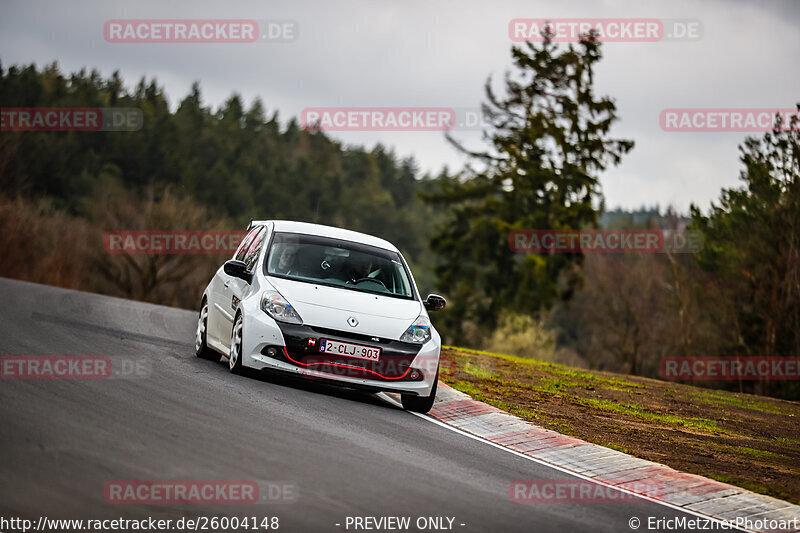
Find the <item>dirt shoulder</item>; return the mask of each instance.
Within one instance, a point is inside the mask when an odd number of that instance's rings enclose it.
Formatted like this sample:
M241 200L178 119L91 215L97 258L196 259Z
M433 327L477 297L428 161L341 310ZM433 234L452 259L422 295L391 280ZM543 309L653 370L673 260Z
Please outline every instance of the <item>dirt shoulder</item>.
M452 387L540 426L684 471L701 475L800 504L800 403L746 394L741 394L613 373L590 371L518 357L447 347L442 349L441 379Z

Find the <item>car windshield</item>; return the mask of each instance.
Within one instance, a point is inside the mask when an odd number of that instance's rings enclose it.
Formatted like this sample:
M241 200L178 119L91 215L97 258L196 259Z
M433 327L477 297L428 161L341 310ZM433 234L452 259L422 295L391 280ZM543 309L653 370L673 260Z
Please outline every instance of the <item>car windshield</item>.
M398 253L392 251L344 240L302 234L275 232L265 265L266 274L295 280L332 286L358 291L409 299L414 299L409 276Z

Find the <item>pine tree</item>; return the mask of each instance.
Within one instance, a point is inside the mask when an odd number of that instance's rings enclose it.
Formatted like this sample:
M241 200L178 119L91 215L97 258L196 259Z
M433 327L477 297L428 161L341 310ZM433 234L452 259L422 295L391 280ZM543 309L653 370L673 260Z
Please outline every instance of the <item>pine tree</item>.
M704 249L698 256L700 266L717 277L720 282L710 289L725 294L736 310L736 345L728 347L732 354L767 356L796 356L800 351L800 129L794 116L791 124L777 122L775 131L764 135L762 139L748 138L740 149L740 159L745 167L740 176L744 184L743 188L723 190L718 206L712 204L708 217L704 216L696 206L692 206L693 225L704 232Z
M577 273L578 256L517 256L508 247L509 231L516 229L575 229L597 226L597 204L601 197L598 176L610 164L616 165L633 146L633 141L610 138L609 130L617 119L615 103L608 97L596 97L593 90L594 69L601 56L596 36L586 34L579 44L562 47L545 38L543 43L511 48L514 70L505 74L505 95L496 95L489 78L485 87L487 101L481 108L490 129L483 132L490 149L482 152L471 151L449 136L452 143L478 163L479 169L469 168L466 179L444 181L441 192L425 197L429 202L440 202L449 207L449 221L432 237L432 246L442 259L437 269L438 287L451 298L448 327L458 329L465 319L492 328L503 311L535 314L558 298L569 298L579 281Z

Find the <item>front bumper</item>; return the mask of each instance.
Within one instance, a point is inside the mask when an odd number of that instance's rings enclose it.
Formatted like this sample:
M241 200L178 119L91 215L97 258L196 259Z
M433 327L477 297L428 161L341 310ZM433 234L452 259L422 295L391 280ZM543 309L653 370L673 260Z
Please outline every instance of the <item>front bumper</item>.
M243 345L243 364L250 368L284 371L311 379L334 382L353 387L377 391L385 391L429 396L435 380L438 367L440 347L439 335L434 332L431 340L422 346L390 339L373 337L311 326L279 323L260 311L253 314L245 314ZM344 342L381 349L380 361L368 361L355 358L319 353L319 346L322 339Z

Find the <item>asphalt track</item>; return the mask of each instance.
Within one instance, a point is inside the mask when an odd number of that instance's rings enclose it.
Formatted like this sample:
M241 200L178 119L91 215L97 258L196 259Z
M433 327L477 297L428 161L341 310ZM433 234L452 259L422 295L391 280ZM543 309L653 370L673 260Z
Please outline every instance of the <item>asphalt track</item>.
M695 517L649 501L520 504L509 499L509 483L519 479L573 479L569 475L464 436L406 412L375 395L271 376L229 374L226 363L200 360L193 353L195 312L15 281L0 278L0 355L99 355L143 365L134 376L91 380L0 380L0 517L46 518L175 518L199 516L278 516L281 532L346 531L346 517L410 516L414 532L417 517L454 517L453 530L467 532L630 532L629 519L638 516L644 526L648 517ZM222 505L111 504L104 499L104 484L117 480L243 480L274 481L294 485L299 496L291 503Z

